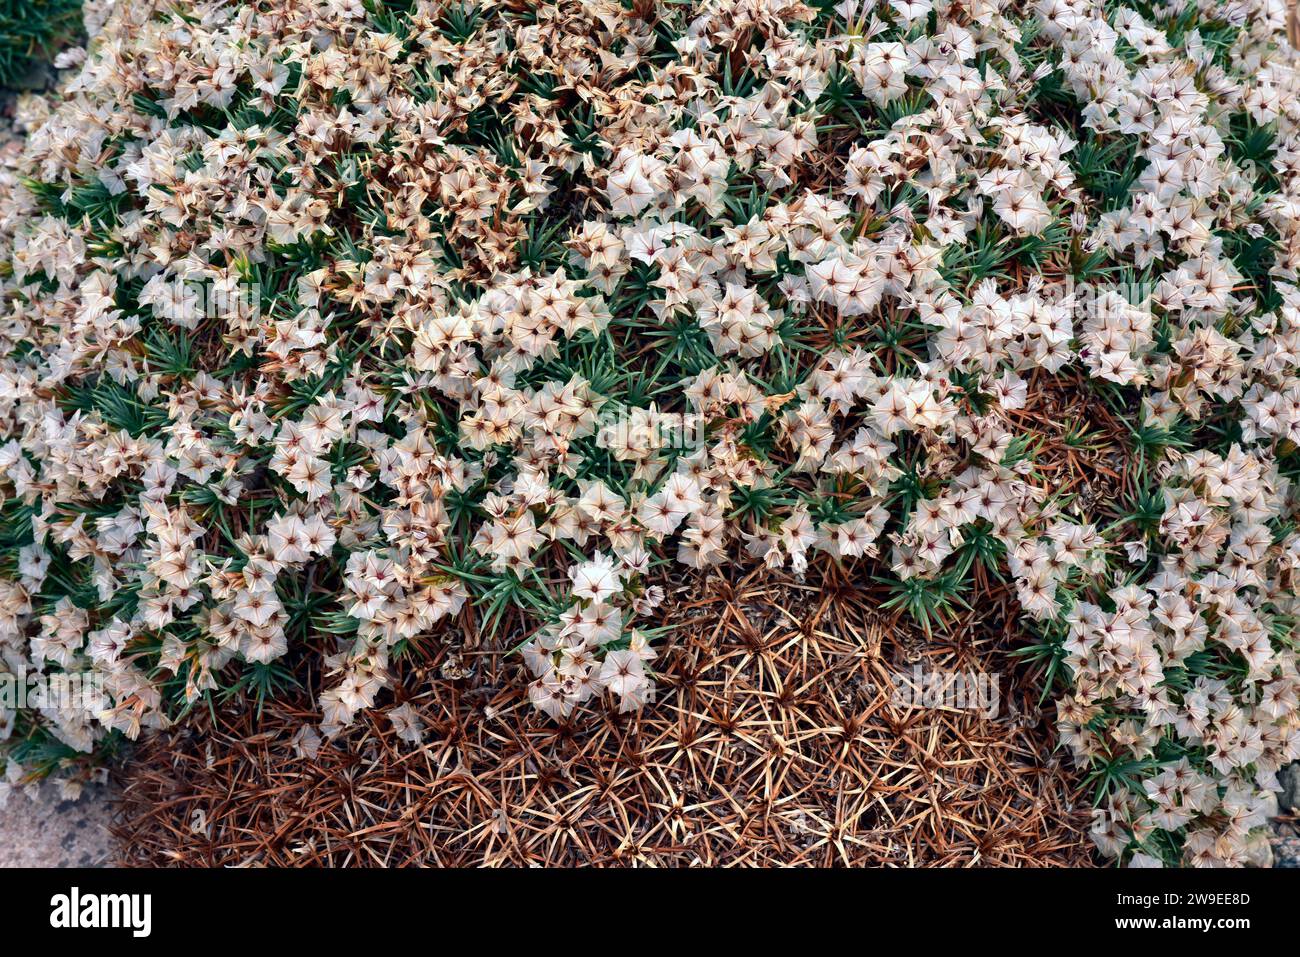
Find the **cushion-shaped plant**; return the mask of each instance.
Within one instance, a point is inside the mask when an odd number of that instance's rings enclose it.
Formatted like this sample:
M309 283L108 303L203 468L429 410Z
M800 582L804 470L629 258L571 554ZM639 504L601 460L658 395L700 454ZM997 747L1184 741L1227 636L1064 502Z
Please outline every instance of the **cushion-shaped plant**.
M915 0L491 3L258 1L118 5L2 185L5 323L0 327L0 644L6 665L101 694L11 709L14 776L34 775L233 695L275 693L288 653L324 655L323 726L332 734L378 700L392 656L462 616L523 656L532 704L554 721L607 705L625 711L653 705L655 634L638 625L665 599L659 583L747 560L814 576L828 562L880 580L882 607L938 629L994 575L1014 581L1029 650L1059 684L1061 737L1096 780L1100 849L1140 861L1257 862L1278 768L1300 752L1294 631L1300 339L1297 74L1281 1L1105 4L1084 0ZM1064 479L1060 464L1087 450L1101 418L1122 424L1106 496ZM1071 422L1044 420L1045 396L1064 392Z

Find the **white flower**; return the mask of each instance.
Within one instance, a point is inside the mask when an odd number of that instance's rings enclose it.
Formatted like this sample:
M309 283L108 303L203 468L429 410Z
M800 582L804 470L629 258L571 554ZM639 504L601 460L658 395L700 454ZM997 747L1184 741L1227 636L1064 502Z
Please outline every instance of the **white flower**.
M574 566L570 569L569 574L575 596L597 602L602 602L618 593L622 588L620 571L612 558L605 553L599 552L590 560Z

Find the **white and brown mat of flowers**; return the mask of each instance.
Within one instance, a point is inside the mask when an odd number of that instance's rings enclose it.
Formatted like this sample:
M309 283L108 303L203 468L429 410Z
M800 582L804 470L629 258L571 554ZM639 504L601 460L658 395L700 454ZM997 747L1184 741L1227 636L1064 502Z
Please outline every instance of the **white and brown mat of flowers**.
M383 701L393 658L467 617L527 664L536 721L581 721L597 709L654 709L656 661L673 640L651 627L669 582L742 560L809 577L829 563L881 586L881 607L926 632L942 628L995 578L1014 590L1025 645L1053 684L1059 735L1099 799L1093 835L1101 852L1136 864L1264 864L1278 770L1300 756L1296 635L1300 450L1300 82L1283 0L1103 3L1092 0L700 0L128 2L97 5L88 46L62 53L60 92L21 104L23 143L0 173L0 661L46 694L0 710L9 785L51 776L73 790L128 740L229 700L277 694L290 656L324 641L320 731L333 736ZM1095 447L1093 408L1122 426L1108 495L1083 494L1043 463ZM1050 436L1028 412L1065 389ZM418 741L420 729L400 705L387 718Z

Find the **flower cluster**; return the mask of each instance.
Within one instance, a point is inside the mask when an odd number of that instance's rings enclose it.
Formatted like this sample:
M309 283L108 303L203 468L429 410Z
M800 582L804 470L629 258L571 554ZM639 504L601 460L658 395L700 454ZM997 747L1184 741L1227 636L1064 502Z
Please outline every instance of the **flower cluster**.
M7 670L96 675L105 706L0 713L16 777L75 766L75 756L172 721L207 697L272 693L297 655L320 653L328 681L320 700L327 735L380 702L393 658L457 619L521 653L531 704L555 720L601 704L630 712L654 700L657 631L641 622L666 600L661 580L746 559L806 576L817 562L847 563L888 583L886 606L940 629L974 582L1005 574L1051 673L1069 676L1058 706L1062 738L1099 781L1098 847L1139 861L1255 862L1279 767L1300 757L1295 638L1300 389L1300 80L1279 0L1109 5L1090 0L845 0L832 6L784 0L343 3L336 0L101 4L88 51L69 51L61 94L23 105L25 143L0 174L4 320L0 327L0 658ZM1026 411L1065 381L1130 423L1122 502L1089 503L1056 489ZM388 714L403 740L421 741L419 722L397 707Z

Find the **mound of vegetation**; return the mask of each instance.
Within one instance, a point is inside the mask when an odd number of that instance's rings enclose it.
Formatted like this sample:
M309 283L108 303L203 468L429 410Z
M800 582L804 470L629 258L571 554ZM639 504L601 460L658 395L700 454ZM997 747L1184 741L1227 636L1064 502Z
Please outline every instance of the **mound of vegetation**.
M650 623L708 573L741 562L819 581L831 573L873 583L879 610L934 636L1005 583L1026 651L1056 693L1060 737L1088 776L1100 850L1139 863L1262 863L1278 769L1300 756L1294 579L1300 560L1294 476L1300 466L1300 83L1281 0L1107 3L1090 0L767 0L490 2L210 2L118 4L0 184L0 490L0 653L9 672L38 678L47 695L7 709L9 780L80 773L124 738L285 693L293 652L319 656L321 731L337 737L391 691L393 662L421 642L471 627L526 665L533 720L574 726L654 707L666 640Z

